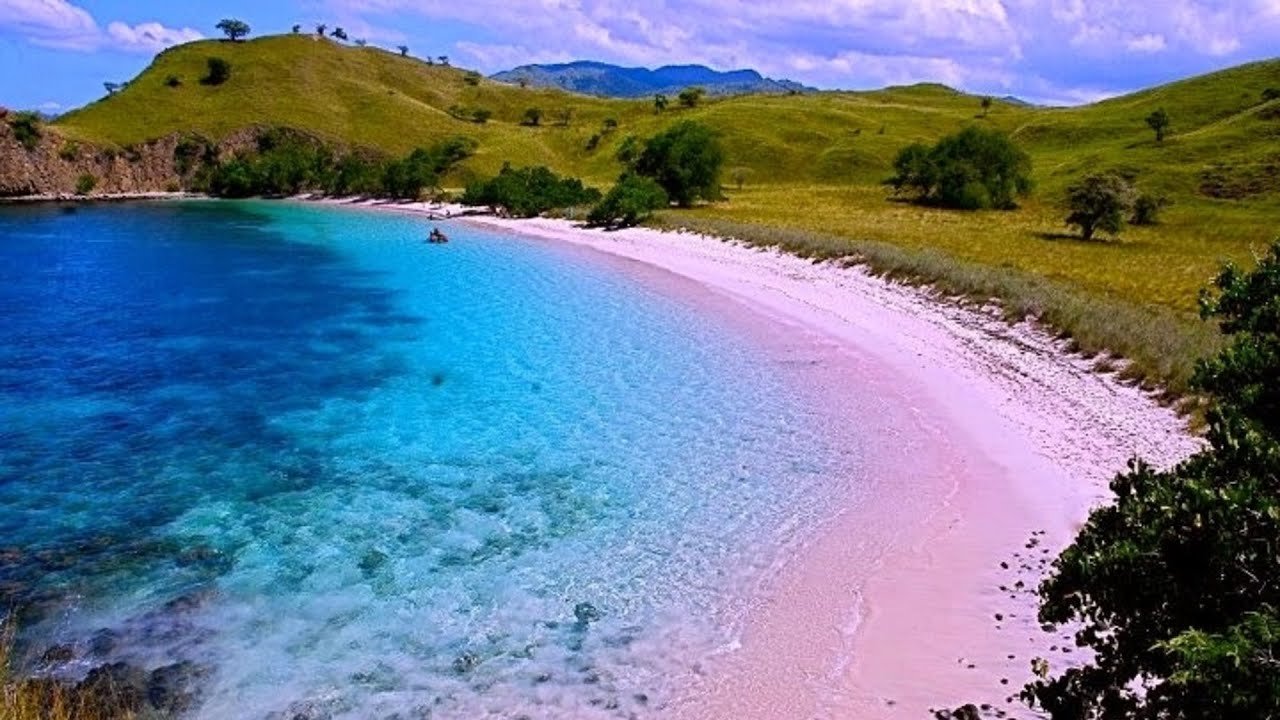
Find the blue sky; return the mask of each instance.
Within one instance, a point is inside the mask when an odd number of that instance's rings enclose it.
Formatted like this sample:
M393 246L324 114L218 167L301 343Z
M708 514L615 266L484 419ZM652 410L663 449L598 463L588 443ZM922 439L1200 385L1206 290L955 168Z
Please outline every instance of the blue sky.
M248 21L256 35L288 31L292 23L341 25L355 38L386 46L408 44L416 54L450 55L456 64L491 72L525 63L588 59L647 66L694 61L722 69L747 67L824 88L862 89L922 81L940 82L974 92L1018 96L1042 102L1079 103L1280 53L1280 0L379 0L0 0L0 105L61 111L100 97L103 81L128 80L144 68L155 52L169 45L216 34L213 25L224 16Z

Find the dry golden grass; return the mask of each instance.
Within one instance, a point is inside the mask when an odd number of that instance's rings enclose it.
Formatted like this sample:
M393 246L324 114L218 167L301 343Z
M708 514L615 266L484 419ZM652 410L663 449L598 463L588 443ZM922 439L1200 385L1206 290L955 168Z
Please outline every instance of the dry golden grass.
M20 677L13 673L15 638L15 624L10 616L0 624L0 720L133 720L137 714L130 709L131 704L124 693L114 694L110 692L88 692L72 684L44 678Z

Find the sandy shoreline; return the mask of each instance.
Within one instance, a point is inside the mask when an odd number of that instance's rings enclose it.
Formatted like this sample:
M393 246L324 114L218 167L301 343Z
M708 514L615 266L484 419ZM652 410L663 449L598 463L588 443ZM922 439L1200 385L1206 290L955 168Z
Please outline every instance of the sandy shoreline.
M978 702L1025 716L1022 705L1007 702L1031 676L1029 659L1044 655L1056 666L1072 661L1071 642L1042 632L1035 620L1035 588L1047 560L1068 542L1090 507L1107 497L1106 483L1134 454L1158 465L1171 465L1198 447L1178 416L1139 390L1092 371L1090 361L1067 354L1063 344L1029 324L1010 326L990 313L941 301L925 290L889 283L865 272L691 234L635 229L605 233L558 220L510 220L474 216L465 222L589 249L672 273L723 296L784 334L813 357L813 381L836 417L874 417L855 431L880 440L871 459L876 475L875 501L839 514L770 581L749 612L740 647L707 664L673 714L689 718L921 718L931 708ZM388 209L457 216L458 207L395 204ZM844 413L844 404L858 405L858 413Z

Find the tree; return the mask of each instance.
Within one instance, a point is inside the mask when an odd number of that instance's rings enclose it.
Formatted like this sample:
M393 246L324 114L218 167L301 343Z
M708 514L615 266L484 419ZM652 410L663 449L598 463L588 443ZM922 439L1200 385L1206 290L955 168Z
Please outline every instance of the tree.
M230 78L231 72L231 64L224 59L217 57L209 57L207 60L207 74L201 79L201 83L210 86L217 86L223 84Z
M1198 366L1193 385L1209 397L1207 448L1171 470L1158 471L1138 459L1111 483L1116 502L1093 511L1074 542L1055 561L1051 575L1040 587L1040 621L1047 624L1079 623L1075 642L1094 651L1088 663L1028 685L1022 696L1047 710L1055 720L1143 720L1278 717L1280 710L1277 658L1280 654L1280 572L1276 547L1280 532L1280 434L1280 358L1280 240L1250 273L1228 264L1215 281L1216 293L1201 294L1202 317L1216 322L1227 340L1224 350Z
M4 120L9 124L15 139L28 151L36 149L42 136L41 119L37 113L30 111L22 111L10 115Z
M654 107L656 112L661 113L667 109L669 101L666 95L660 93L654 95Z
M339 40L344 41L348 40L348 35L345 30L341 27L335 27L330 33L330 37L335 38Z
M1017 197L1027 195L1031 189L1031 159L1002 132L989 128L969 127L960 132L943 138L934 146L913 144L900 151L894 162L896 174L885 182L898 192L913 191L921 202L959 209L1015 209Z
M649 139L630 167L639 176L652 178L665 190L670 198L682 207L688 207L698 200L714 201L721 198L719 176L724 160L724 152L713 130L702 123L686 120Z
M480 205L503 209L514 217L533 217L553 209L592 204L600 201L600 192L587 188L577 178L562 178L547 168L542 166L514 169L507 165L495 177L470 183L460 201L467 205Z
M607 134L611 133L617 129L619 124L617 119L613 117L607 117L603 120L602 127L602 134Z
M1165 196L1143 193L1138 196L1134 202L1130 223L1136 226L1148 226L1157 224L1162 210L1171 203Z
M123 87L120 83L107 81L103 83L105 89L108 95L113 95L117 92Z
M543 114L540 108L528 108L525 112L522 119L521 124L526 126L535 127L540 124Z
M228 39L234 42L246 37L250 32L250 26L244 22L237 19L228 19L220 20L215 27L224 33Z
M1070 214L1066 219L1066 224L1080 227L1082 238L1087 241L1092 239L1097 229L1116 235L1123 229L1126 217L1134 208L1135 190L1124 178L1112 173L1088 175L1080 182L1067 187L1067 197Z
M1262 92L1262 101L1265 103L1280 99L1280 88L1273 87L1269 87Z
M359 38L354 41L354 44L358 47L366 47L368 43L367 39Z
M1148 115L1145 120L1147 125L1155 132L1157 142L1163 142L1168 128L1170 124L1170 117L1164 109L1160 108Z
M692 87L682 90L678 95L678 100L681 106L687 108L693 108L697 106L705 94L705 90L700 87Z
M405 45L399 45L397 48L399 52L402 57L407 57L409 53L409 47Z
M302 24L294 24L291 29L291 34L298 34L301 32Z
M449 66L450 62L448 55L442 55L437 57L438 63L443 66Z
M589 213L587 219L589 225L610 228L634 226L657 210L667 206L670 202L666 192L655 180L630 173L623 175L615 185Z
M323 37L325 36L327 28L327 24L317 24L315 27L316 33L318 36Z
M993 99L989 96L985 96L981 99L982 117L987 117L993 105Z

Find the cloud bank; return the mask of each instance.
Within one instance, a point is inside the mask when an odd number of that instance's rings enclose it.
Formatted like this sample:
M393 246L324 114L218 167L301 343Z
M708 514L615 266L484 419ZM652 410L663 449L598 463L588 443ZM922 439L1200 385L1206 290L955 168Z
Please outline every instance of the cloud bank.
M88 11L65 0L0 0L0 31L21 37L37 45L58 49L87 52L105 49L112 49L128 52L153 53L172 45L202 38L202 34L191 28L169 28L157 22L148 22L132 25L119 21L110 22L104 31Z

